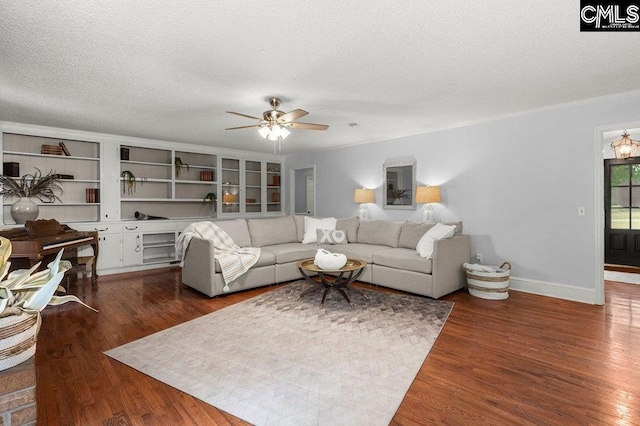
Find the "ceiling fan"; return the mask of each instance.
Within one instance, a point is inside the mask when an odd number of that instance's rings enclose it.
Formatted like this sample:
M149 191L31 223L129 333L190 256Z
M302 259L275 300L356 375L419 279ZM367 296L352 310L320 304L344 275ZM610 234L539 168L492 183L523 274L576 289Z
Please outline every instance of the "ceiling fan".
M296 109L286 113L282 111L278 110L281 100L275 96L268 99L272 109L264 112L261 118L241 113L231 111L227 111L227 113L259 121L259 124L227 128L224 130L233 130L249 128L259 128L259 132L262 137L274 142L274 152L275 150L275 142L286 138L291 133L288 129L311 130L325 130L330 126L322 124L304 123L294 121L307 115L309 113L301 109Z

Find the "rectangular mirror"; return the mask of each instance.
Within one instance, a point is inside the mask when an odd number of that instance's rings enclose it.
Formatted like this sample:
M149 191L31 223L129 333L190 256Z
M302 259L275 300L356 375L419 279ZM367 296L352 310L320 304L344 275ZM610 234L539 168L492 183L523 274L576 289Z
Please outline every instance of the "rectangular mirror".
M384 186L383 195L384 193L383 209L396 209L403 210L416 209L415 194L415 173L416 161L412 156L411 158L406 158L390 159L386 160L383 166Z

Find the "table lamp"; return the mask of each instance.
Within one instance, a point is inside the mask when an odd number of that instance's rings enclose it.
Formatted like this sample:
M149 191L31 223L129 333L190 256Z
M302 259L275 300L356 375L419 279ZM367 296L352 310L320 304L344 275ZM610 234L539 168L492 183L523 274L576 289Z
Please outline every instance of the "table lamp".
M366 203L374 203L374 194L373 189L361 188L363 189L356 189L354 195L354 203L360 203L359 214L359 219L364 220L370 219L370 217Z
M416 203L424 203L424 208L423 217L425 222L435 222L434 213L434 207L432 203L441 203L441 198L439 186L421 186L417 187L416 194Z

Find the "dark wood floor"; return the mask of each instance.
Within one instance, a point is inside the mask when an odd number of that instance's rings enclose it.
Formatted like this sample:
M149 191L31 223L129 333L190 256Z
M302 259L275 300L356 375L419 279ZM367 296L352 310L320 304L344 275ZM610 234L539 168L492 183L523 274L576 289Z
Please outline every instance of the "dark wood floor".
M512 291L508 301L495 302L472 298L463 290L444 298L457 303L449 319L395 416L392 424L539 424L640 424L640 286L606 283L606 305L593 306ZM91 425L148 424L238 425L246 423L103 355L104 351L273 289L273 286L211 299L181 285L179 268L149 272L101 277L98 291L80 285L70 290L99 310L98 315L75 304L45 308L36 357L38 425L73 424Z

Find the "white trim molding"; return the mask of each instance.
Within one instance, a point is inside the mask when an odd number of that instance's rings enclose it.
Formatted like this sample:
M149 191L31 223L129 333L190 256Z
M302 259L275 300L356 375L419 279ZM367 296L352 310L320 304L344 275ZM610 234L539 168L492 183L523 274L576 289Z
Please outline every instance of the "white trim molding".
M596 290L592 288L588 288L580 287L564 284L534 280L516 277L510 277L510 290L520 291L528 293L568 300L590 304L598 304L598 295Z

